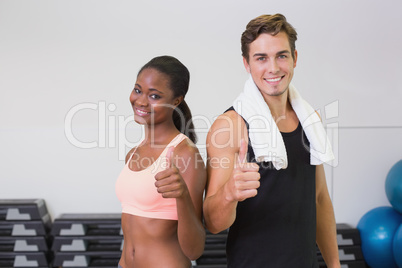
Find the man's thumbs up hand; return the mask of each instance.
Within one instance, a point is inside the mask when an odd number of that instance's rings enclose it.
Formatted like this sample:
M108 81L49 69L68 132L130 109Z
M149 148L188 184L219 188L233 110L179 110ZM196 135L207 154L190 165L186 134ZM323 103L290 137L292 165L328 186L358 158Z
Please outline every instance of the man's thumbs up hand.
M229 193L228 198L232 201L242 201L248 198L253 197L257 195L257 190L260 185L259 178L260 180L260 174L258 173L259 167L256 163L251 163L247 162L247 156L248 146L246 142L242 139L240 144L239 153L238 153L234 168L230 178L226 184L226 188Z

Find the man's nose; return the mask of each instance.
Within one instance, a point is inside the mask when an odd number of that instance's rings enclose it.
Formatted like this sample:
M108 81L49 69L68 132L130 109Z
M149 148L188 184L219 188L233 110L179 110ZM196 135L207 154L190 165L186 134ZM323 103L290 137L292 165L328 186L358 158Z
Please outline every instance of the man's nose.
M268 67L267 67L269 72L274 74L278 72L279 70L279 66L276 59L274 59L267 62Z

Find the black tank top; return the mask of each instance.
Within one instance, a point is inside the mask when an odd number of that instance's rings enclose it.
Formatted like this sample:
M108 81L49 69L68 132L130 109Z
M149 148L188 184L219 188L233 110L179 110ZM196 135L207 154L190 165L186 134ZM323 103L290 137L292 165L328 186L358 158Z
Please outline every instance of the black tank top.
M226 246L228 267L232 268L239 267L272 267L276 268L299 267L303 268L318 267L316 245L316 223L315 168L310 162L309 143L300 123L295 131L288 133L281 133L285 144L288 160L288 169L275 170L271 162L256 163L260 166L259 173L261 174L260 185L257 196L250 198L238 203L235 223L230 227ZM249 162L256 162L254 153L249 138L248 153L247 158ZM229 110L233 110L232 106ZM248 126L246 121L247 131Z

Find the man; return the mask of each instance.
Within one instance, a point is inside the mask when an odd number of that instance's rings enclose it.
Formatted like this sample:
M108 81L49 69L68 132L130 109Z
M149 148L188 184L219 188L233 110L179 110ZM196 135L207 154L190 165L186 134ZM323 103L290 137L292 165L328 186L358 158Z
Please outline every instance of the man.
M332 205L328 192L322 162L328 161L333 155L327 144L320 148L321 143L316 141L327 141L321 122L314 110L307 116L303 111L313 109L300 98L291 83L297 60L297 51L294 46L298 34L282 14L260 16L249 22L241 39L244 65L251 77L246 83L244 92L234 101L234 106L216 119L207 136L208 170L207 190L203 208L206 226L214 234L229 228L227 248L228 267L318 267L316 245L317 244L328 267L340 267L336 237L336 227ZM259 128L262 121L265 125L265 134L263 128Z

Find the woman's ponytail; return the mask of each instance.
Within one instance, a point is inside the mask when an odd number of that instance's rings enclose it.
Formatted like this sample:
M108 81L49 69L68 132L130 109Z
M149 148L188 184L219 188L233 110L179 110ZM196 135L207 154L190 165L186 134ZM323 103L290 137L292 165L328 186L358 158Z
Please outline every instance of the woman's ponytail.
M173 121L176 127L179 131L187 136L194 143L198 142L197 141L197 137L195 131L194 125L192 119L192 115L190 109L184 99L178 106L173 113Z

